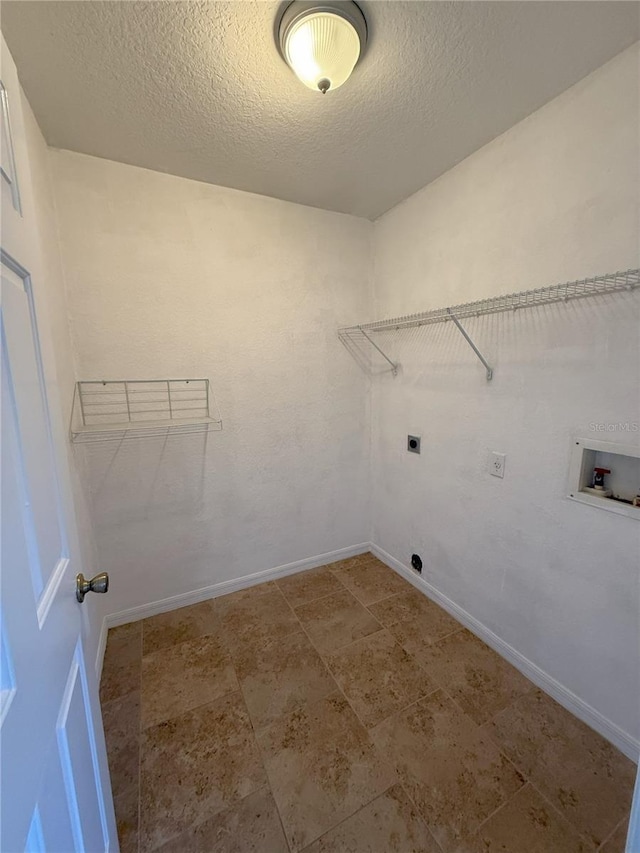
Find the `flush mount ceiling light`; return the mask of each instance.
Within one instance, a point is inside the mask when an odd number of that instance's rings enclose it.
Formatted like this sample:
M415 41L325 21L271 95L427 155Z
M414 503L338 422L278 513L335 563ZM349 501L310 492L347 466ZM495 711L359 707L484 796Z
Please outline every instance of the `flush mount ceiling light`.
M348 0L331 0L312 2L295 0L285 10L278 27L278 41L281 54L297 76L308 88L325 93L341 86L349 77L364 51L367 41L367 24L362 12L355 2Z

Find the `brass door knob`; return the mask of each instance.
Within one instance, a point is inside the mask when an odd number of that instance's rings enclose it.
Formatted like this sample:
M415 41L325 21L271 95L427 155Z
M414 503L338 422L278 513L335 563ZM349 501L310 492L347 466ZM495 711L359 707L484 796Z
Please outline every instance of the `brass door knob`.
M107 572L101 572L88 581L80 572L76 577L76 597L78 602L82 603L87 592L106 593L109 587L109 577Z

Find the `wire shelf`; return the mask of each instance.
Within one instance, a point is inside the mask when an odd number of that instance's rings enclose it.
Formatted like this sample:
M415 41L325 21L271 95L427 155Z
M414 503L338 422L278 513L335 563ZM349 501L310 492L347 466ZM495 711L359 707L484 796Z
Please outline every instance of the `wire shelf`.
M377 331L385 329L400 329L448 321L453 314L460 319L559 302L636 288L640 283L640 269L630 269L625 271L519 292L458 305L354 326L341 328L339 334L344 334L363 331Z
M110 441L126 438L137 438L203 432L222 429L222 422L219 418L207 379L167 379L163 380L102 380L77 382L75 390L70 431L72 441L76 443Z
M443 308L353 326L343 327L338 330L339 337L345 345L359 341L370 344L390 364L392 371L396 376L399 365L391 360L369 334L385 330L398 330L449 321L453 321L484 365L487 371L487 379L491 380L493 372L459 322L461 319L568 301L575 299L624 291L632 290L640 284L640 268L623 271L578 280L536 289L509 294Z

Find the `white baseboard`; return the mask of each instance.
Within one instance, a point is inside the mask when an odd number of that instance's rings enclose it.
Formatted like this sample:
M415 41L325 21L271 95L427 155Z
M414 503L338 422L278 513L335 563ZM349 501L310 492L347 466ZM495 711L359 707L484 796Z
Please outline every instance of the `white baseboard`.
M104 640L106 645L106 632L108 628L128 623L210 599L302 571L314 568L367 552L371 546L368 542L336 550L238 578L224 581L194 590L110 614L106 616L103 624ZM100 648L104 654L101 635Z
M97 649L95 666L98 685L100 682L102 669L106 647L108 630L108 626L106 617L102 619L100 634Z
M383 562L438 604L500 655L511 663L529 679L569 711L612 743L625 755L637 764L640 753L640 742L611 721L499 637L457 604L375 544L371 543L368 549Z

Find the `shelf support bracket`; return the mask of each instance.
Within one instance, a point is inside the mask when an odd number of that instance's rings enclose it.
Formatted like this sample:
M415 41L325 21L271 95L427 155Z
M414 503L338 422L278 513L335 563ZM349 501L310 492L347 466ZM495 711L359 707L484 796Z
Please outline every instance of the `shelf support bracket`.
M398 369L399 365L391 360L363 329L359 327L359 329L362 334L369 342L380 354L391 366L393 375L397 377Z
M484 366L486 370L486 377L489 382L493 378L493 370L471 339L470 337L450 308L446 308L447 313L481 362Z

